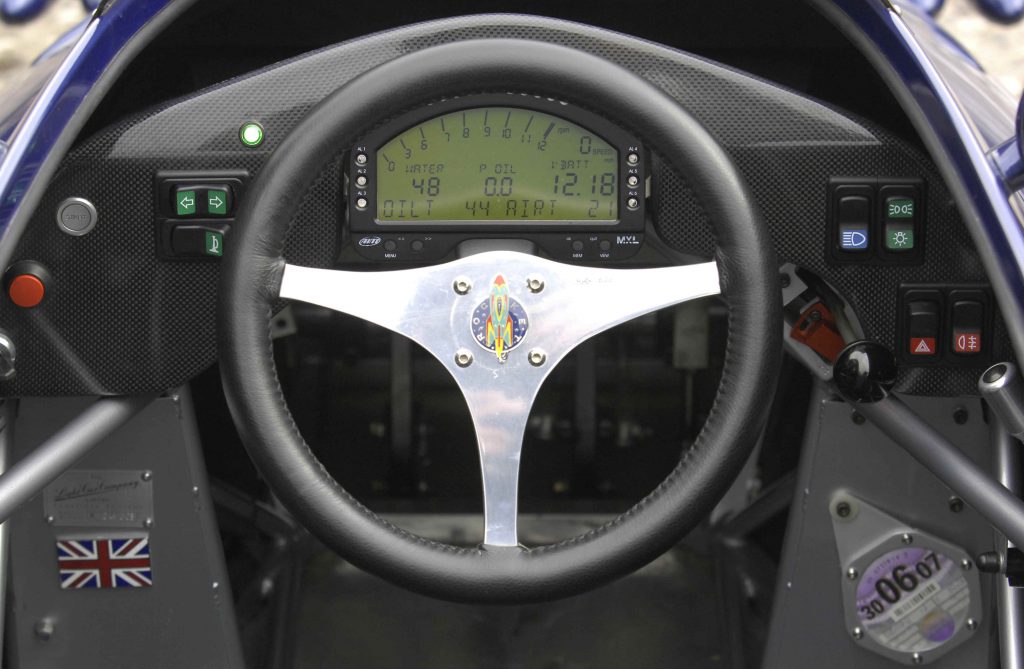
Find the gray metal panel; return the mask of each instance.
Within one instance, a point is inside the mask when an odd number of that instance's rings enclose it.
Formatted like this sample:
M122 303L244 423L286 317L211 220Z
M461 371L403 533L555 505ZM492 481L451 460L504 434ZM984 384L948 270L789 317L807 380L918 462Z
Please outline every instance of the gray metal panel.
M189 396L185 393L157 400L74 465L82 469L151 471L156 519L149 531L153 580L151 588L62 590L59 585L55 537L66 535L101 535L104 531L94 528L51 527L44 519L42 494L25 504L11 519L10 570L11 666L23 668L72 666L101 669L237 667L243 666L232 604ZM89 399L22 399L15 430L15 452L20 457L92 403ZM34 628L42 620L52 620L53 634L45 640ZM129 530L112 528L107 534L118 537Z
M820 386L812 400L798 476L797 491L791 511L774 603L771 628L763 666L767 669L818 669L826 664L831 669L884 669L902 665L864 649L852 637L844 616L842 593L843 573L838 557L828 502L835 491L844 489L907 523L964 548L971 556L994 548L992 528L970 507L954 514L948 501L954 493L870 423L858 424L852 420L853 410L842 401L827 398ZM991 470L988 429L982 418L981 401L969 398L904 398L917 413L985 469ZM987 615L973 638L928 666L943 669L980 669L994 666L991 628L994 616ZM993 576L982 575L983 611L991 611ZM967 409L967 421L959 426L952 417L957 408Z

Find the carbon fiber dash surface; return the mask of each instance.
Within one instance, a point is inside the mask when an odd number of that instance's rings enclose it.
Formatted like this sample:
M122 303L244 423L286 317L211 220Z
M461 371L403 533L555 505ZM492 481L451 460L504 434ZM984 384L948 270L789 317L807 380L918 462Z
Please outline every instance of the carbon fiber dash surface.
M42 306L26 311L0 300L0 326L10 331L18 348L18 377L0 385L1 395L60 395L158 392L184 382L215 361L217 263L206 261L160 261L156 256L154 175L159 171L245 170L256 176L270 152L313 105L353 77L396 56L450 41L489 37L512 37L550 41L594 53L628 68L666 90L706 126L737 162L763 211L780 258L817 272L851 301L869 336L895 347L896 295L901 282L927 283L984 282L982 266L948 192L930 161L901 140L812 100L709 61L615 33L561 21L510 15L485 15L425 23L370 36L318 51L154 108L81 140L64 160L14 257L41 261L54 277ZM928 188L926 262L915 266L836 266L826 262L826 186L830 176L923 178ZM338 257L342 240L339 166L335 161L306 194L285 250L289 262L325 267ZM699 205L678 176L666 172L655 158L651 212L660 236L673 249L710 255L714 243ZM899 389L916 394L953 395L972 392L979 369L920 369L905 370ZM70 196L89 198L99 210L99 224L91 234L74 238L59 231L53 218L57 203ZM255 119L266 129L266 142L256 150L242 146L236 138L239 126ZM994 338L996 357L1010 357L1005 329L1000 325Z

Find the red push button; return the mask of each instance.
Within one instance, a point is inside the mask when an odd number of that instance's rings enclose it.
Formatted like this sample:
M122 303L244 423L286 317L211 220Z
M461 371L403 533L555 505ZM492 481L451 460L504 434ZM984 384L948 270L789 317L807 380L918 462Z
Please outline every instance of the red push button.
M11 300L18 306L24 308L31 308L36 306L41 303L45 295L45 286L39 278L31 274L21 274L14 277L10 282L8 286L8 293Z

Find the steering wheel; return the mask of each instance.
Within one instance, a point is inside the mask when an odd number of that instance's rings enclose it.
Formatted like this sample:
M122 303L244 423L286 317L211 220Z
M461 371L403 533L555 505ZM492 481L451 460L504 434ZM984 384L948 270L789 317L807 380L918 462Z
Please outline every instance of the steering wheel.
M321 541L353 564L412 590L450 600L493 603L540 601L578 593L633 571L668 550L705 517L739 471L764 426L781 354L780 293L774 252L748 190L727 155L687 112L660 90L630 72L603 59L561 46L523 40L491 39L450 43L399 57L356 78L323 101L282 141L260 172L238 214L221 274L219 341L224 387L235 423L254 462L286 507ZM573 266L515 252L488 252L425 268L366 273L306 268L287 264L282 256L284 240L304 194L333 158L386 115L450 96L485 92L514 91L560 99L595 111L631 130L683 175L711 220L717 248L715 262L652 269L610 269ZM542 382L558 362L584 339L636 316L684 301L721 292L728 305L728 336L723 374L713 408L695 443L659 487L625 513L601 527L557 544L528 548L519 545L516 530L519 459L528 414ZM485 502L485 541L476 548L461 548L424 539L385 521L354 499L325 471L301 436L286 405L273 363L270 330L271 310L282 298L307 302L359 316L413 339L438 358L455 378L469 406L479 446ZM485 305L499 322L517 328L523 345L489 351L477 343L470 322Z

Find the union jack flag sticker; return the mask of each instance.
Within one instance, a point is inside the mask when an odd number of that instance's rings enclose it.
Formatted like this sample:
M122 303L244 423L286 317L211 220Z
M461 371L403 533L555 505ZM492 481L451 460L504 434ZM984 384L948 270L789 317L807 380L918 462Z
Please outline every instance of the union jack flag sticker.
M152 575L148 537L128 538L80 539L62 539L57 541L58 561L61 589L100 588L129 588L148 587L152 585Z

